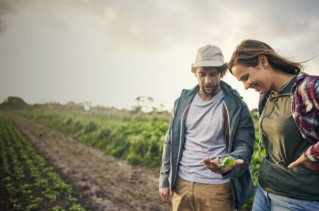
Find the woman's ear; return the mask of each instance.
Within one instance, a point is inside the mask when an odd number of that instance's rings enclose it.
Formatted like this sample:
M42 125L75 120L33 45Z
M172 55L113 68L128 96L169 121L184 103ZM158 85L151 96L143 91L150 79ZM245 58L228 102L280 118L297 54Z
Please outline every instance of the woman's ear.
M263 55L259 55L258 57L259 65L265 68L268 67L269 63L268 62L267 56Z

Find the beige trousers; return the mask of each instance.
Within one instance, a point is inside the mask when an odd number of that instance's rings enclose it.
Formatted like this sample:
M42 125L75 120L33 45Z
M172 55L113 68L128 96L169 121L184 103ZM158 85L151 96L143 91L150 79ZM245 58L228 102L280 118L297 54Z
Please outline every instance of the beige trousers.
M172 199L173 211L234 211L230 183L222 184L205 184L190 182L183 179L179 177L177 177L173 192Z

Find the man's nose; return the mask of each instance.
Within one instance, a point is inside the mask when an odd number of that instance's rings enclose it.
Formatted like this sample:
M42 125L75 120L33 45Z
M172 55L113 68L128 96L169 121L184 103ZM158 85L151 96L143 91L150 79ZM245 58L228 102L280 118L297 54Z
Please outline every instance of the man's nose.
M211 81L212 81L210 76L206 76L205 79L205 83L208 83L206 84L211 83Z

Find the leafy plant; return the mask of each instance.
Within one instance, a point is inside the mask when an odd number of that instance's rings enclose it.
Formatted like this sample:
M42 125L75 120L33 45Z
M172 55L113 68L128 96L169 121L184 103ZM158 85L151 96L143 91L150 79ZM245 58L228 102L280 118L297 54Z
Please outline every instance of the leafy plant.
M64 182L57 173L55 173L53 168L47 164L45 160L37 153L30 142L24 138L20 132L15 127L11 121L0 113L0 172L4 177L5 186L12 210L24 210L28 211L35 210L43 210L43 206L49 208L51 202L53 207L57 199L61 197L66 207L75 207L70 210L86 210L80 205L74 203L78 200L74 196L71 185L64 183ZM62 198L61 196L67 196Z
M235 164L235 160L228 155L226 157L222 158L218 158L218 157L213 160L218 161L219 161L222 167L221 166L221 170L225 170L227 168L225 167L231 166Z

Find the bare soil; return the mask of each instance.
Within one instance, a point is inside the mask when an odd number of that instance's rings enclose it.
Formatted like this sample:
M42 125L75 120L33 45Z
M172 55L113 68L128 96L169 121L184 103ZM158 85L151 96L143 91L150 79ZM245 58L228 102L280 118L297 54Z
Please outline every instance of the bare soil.
M57 171L66 183L71 184L74 190L80 193L81 204L93 211L141 211L159 211L170 210L170 207L162 202L158 195L158 169L150 169L138 166L132 166L110 156L106 155L102 152L84 145L68 137L63 134L25 118L8 113L8 117L11 118L15 125L21 132L34 146L38 153L46 159L48 163L54 167L55 171Z

